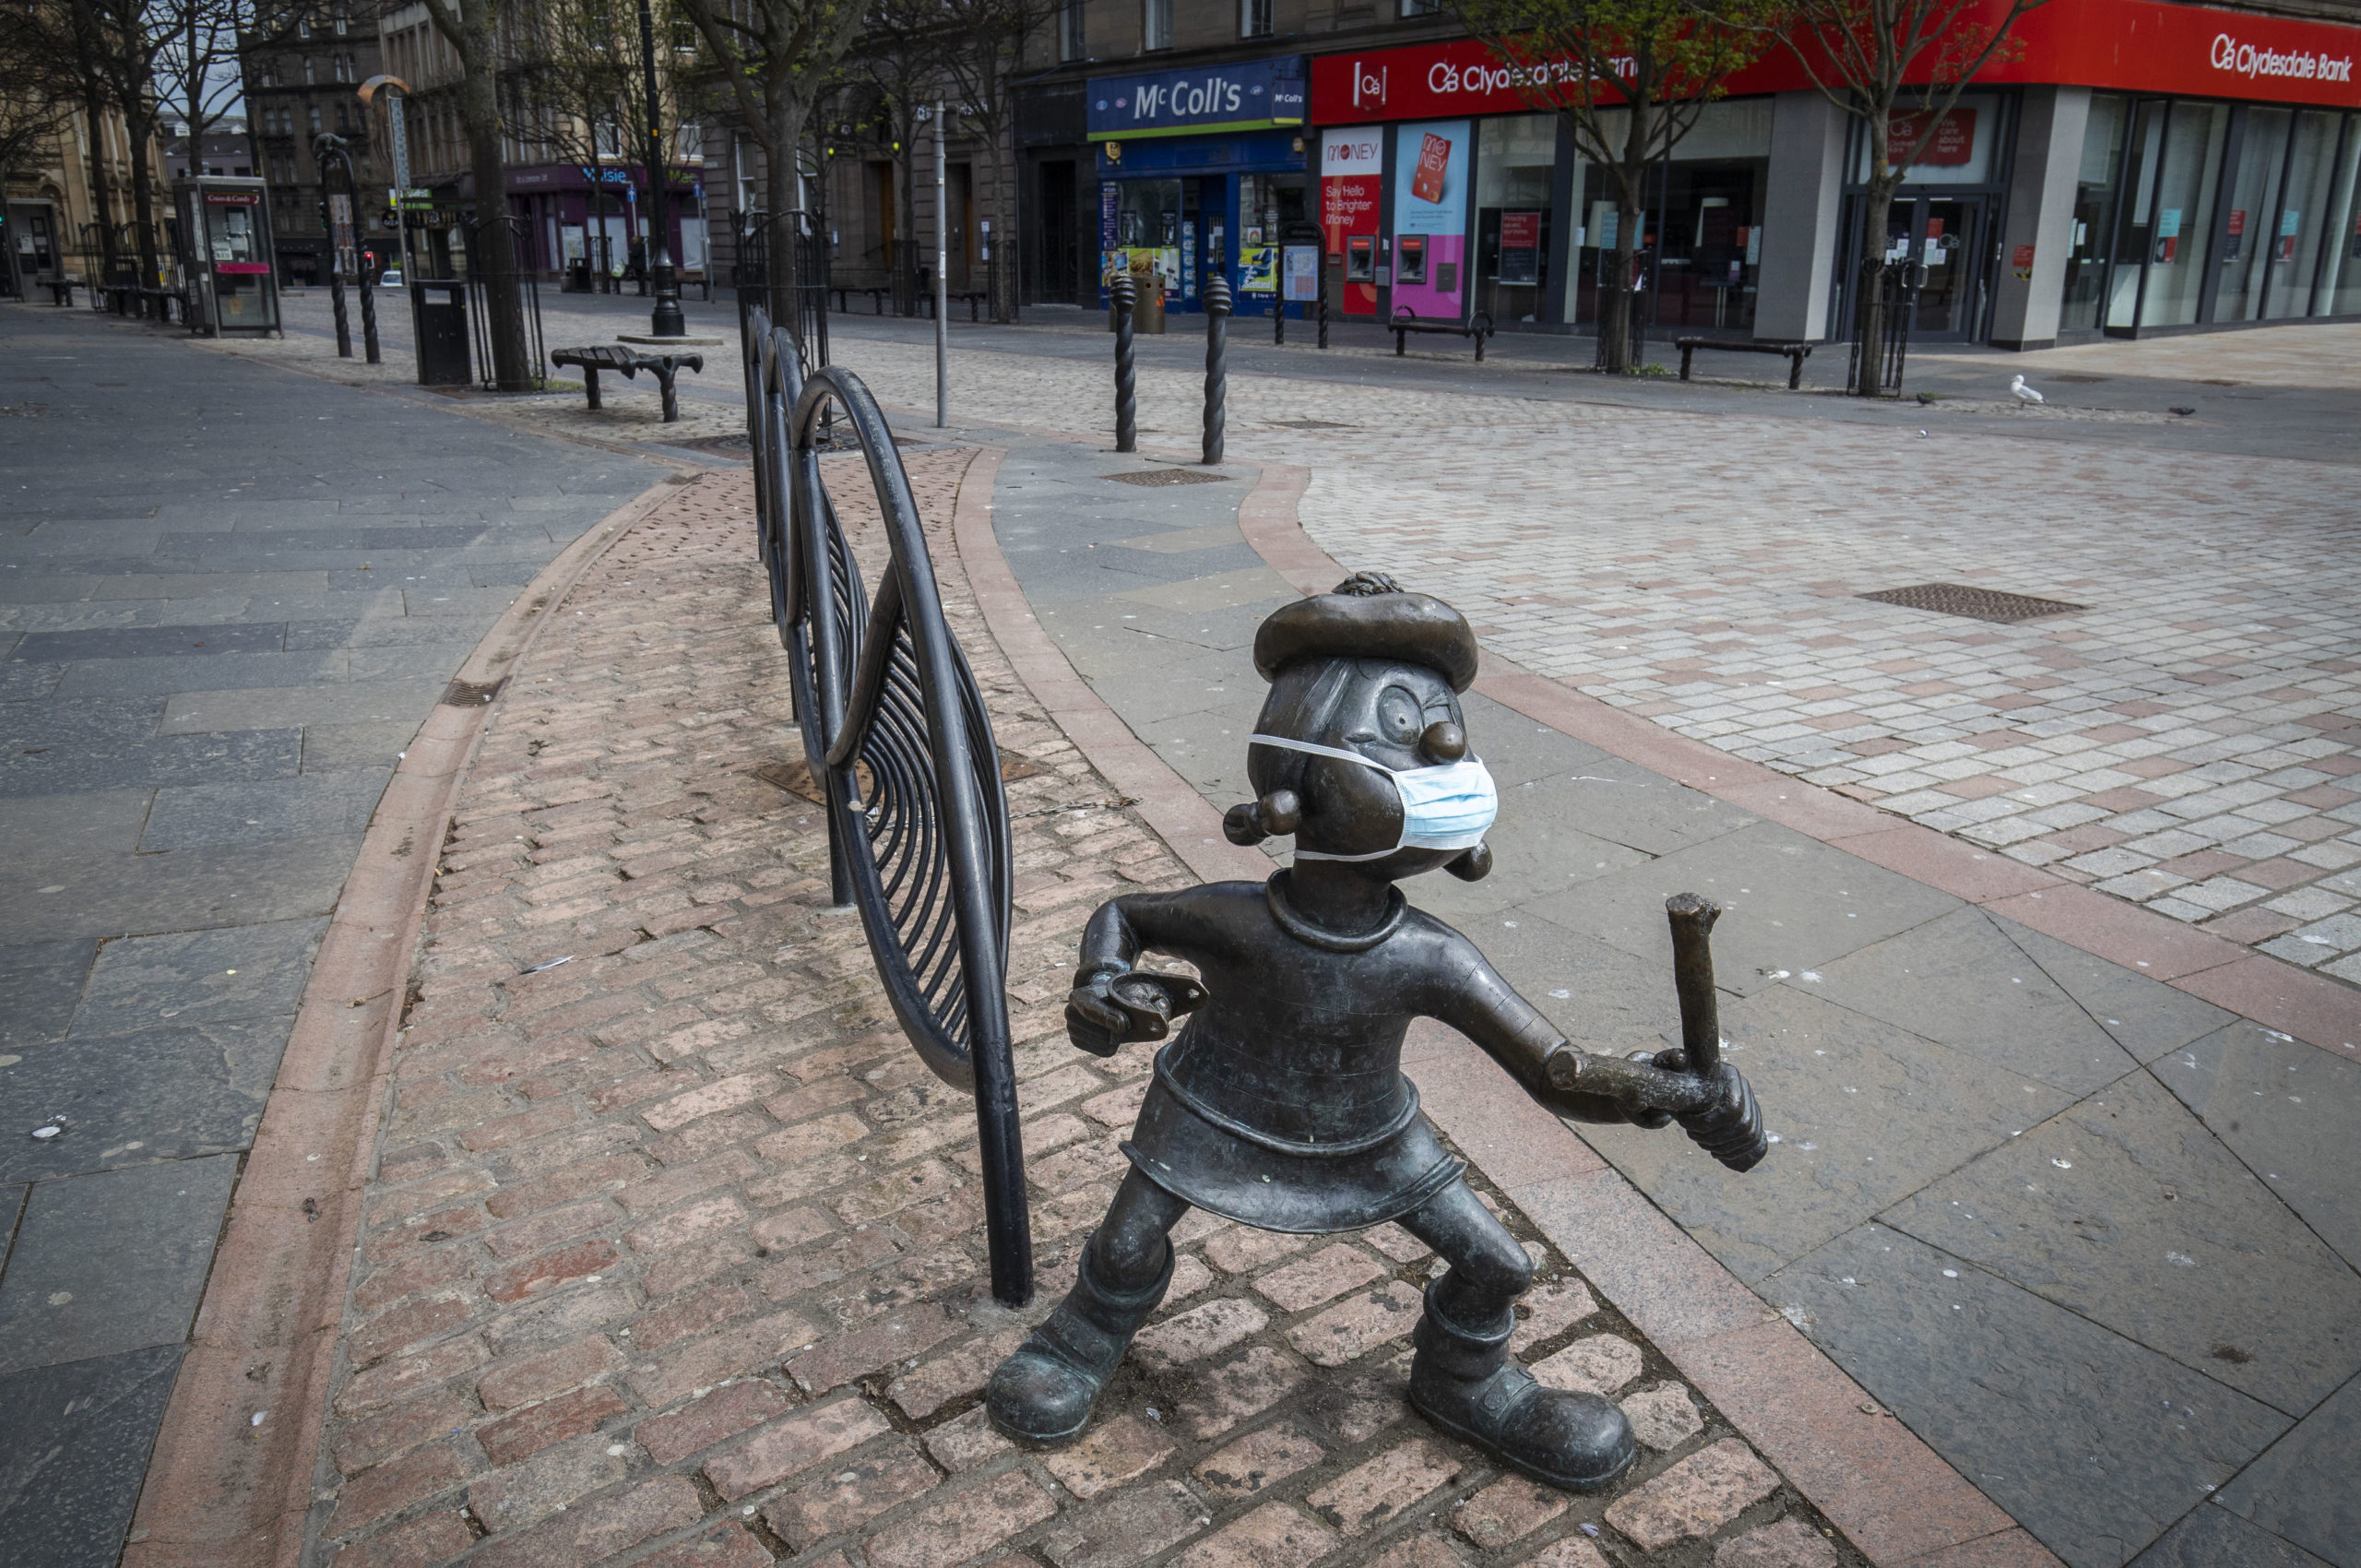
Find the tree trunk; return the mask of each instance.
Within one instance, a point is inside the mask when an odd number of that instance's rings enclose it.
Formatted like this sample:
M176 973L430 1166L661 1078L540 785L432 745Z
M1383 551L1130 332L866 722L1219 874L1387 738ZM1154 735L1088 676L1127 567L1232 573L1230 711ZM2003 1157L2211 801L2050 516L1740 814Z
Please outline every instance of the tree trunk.
M765 285L769 313L774 325L787 327L801 348L802 327L797 306L797 234L792 213L798 203L796 158L803 117L802 104L783 95L773 99L768 141L765 148Z
M1857 286L1857 331L1859 349L1852 393L1870 398L1882 394L1884 339L1887 328L1884 287L1889 220L1897 180L1872 176L1863 194L1862 241ZM1882 171L1886 150L1881 136L1874 137L1872 171Z
M93 216L99 233L100 251L104 276L89 281L112 283L118 258L112 181L100 134L106 104L95 77L85 77L83 111L93 152L89 167ZM63 149L66 140L61 127L58 143ZM61 258L65 235L57 238Z
M148 150L154 122L152 116L143 115L136 120L128 110L125 114L136 225L136 239L142 268L141 285L153 288L161 284L157 244L158 234Z
M894 276L897 310L908 317L919 314L918 273L917 187L916 137L915 121L901 126L900 152L896 160L902 222L896 247L898 254L888 260Z
M1648 137L1644 99L1632 102L1627 117L1628 129L1622 160L1612 169L1619 208L1614 262L1608 290L1602 291L1600 302L1600 330L1604 337L1603 368L1609 374L1625 374L1632 369L1631 350L1632 314L1638 307L1632 286L1634 261L1645 224Z
M1014 161L1009 137L997 124L988 126L986 134L992 137L991 158L994 184L995 244L987 267L994 322L1008 323L1016 320L1016 279L1017 241L1014 207Z
M528 362L521 300L507 215L498 94L498 52L490 6L480 4L469 7L461 22L466 40L461 103L469 146L478 220L469 264L481 271L495 387L502 392L535 391L535 367Z

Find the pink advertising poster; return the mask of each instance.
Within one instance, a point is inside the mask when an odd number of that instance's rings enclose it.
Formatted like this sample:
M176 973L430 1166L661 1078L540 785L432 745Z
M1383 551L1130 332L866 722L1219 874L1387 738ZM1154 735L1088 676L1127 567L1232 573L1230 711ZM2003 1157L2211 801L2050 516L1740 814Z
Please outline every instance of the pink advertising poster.
M1465 275L1467 200L1472 163L1472 122L1460 120L1401 125L1394 127L1394 275L1389 315L1406 308L1418 316L1460 319L1465 315L1468 292Z

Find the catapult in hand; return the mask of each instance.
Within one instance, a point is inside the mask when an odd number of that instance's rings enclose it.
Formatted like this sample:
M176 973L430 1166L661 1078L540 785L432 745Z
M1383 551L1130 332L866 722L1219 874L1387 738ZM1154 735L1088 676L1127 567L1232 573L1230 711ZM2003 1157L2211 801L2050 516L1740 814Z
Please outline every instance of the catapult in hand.
M1256 800L1228 812L1224 827L1234 843L1293 835L1294 864L1262 882L1233 882L1112 899L1089 921L1066 1016L1073 1043L1098 1055L1186 1027L1162 1051L1126 1153L1133 1166L1080 1259L1076 1286L1059 1308L996 1372L986 1395L991 1420L1006 1435L1038 1447L1079 1436L1103 1384L1169 1283L1174 1261L1166 1232L1192 1206L1264 1229L1322 1234L1398 1221L1451 1265L1427 1288L1408 1396L1428 1419L1536 1479L1578 1491L1609 1485L1632 1462L1634 1440L1622 1412L1598 1395L1544 1389L1507 1353L1515 1301L1532 1281L1528 1255L1476 1196L1425 1121L1399 1055L1413 1017L1437 1018L1480 1045L1545 1106L1575 1120L1661 1127L1676 1121L1707 1154L1741 1172L1765 1153L1760 1113L1743 1076L1721 1060L1705 933L1716 910L1689 894L1670 904L1684 1025L1683 1048L1622 1059L1579 1051L1500 976L1465 935L1408 906L1396 882L1437 867L1474 881L1491 867L1484 837L1498 806L1490 776L1470 750L1457 697L1475 679L1477 645L1465 619L1444 603L1365 574L1274 613L1257 632L1255 665L1272 685L1248 754ZM1150 949L1193 964L1204 982L1133 967Z

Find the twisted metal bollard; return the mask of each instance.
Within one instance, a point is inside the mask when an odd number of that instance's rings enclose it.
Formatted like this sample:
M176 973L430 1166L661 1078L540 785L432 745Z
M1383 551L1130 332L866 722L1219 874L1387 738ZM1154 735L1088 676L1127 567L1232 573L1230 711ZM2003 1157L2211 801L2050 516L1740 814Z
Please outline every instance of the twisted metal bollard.
M329 272L332 307L338 358L350 358L352 353L351 337L347 312L344 282L335 248L331 245Z
M1286 341L1286 302L1284 298L1278 298L1274 301L1274 346L1284 346Z
M374 365L382 363L374 303L375 278L371 275L371 269L365 265L361 267L360 292L361 312L366 363Z
M1226 329L1233 298L1227 279L1217 272L1204 288L1204 303L1207 322L1207 339L1202 463L1213 466L1223 461L1226 415Z
M1324 278L1320 290L1317 305L1317 347L1323 350L1329 348L1329 308Z
M1129 454L1136 451L1136 404L1133 329L1133 313L1137 291L1128 272L1117 275L1110 288L1115 315L1116 451Z

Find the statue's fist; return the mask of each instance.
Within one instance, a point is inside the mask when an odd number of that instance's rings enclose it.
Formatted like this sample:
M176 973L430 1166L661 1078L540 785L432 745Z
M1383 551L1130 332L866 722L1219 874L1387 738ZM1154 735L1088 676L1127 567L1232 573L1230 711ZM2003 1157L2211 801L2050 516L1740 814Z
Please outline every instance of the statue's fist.
M1171 1020L1201 1004L1206 994L1201 984L1186 977L1145 971L1131 971L1091 975L1070 992L1065 1016L1070 1040L1078 1048L1100 1057L1111 1057L1122 1044L1139 1040L1161 1040L1169 1036Z
M1715 1093L1703 1108L1676 1117L1694 1143L1735 1173L1748 1171L1766 1156L1768 1145L1758 1103L1745 1077L1726 1061L1718 1065L1713 1081Z

